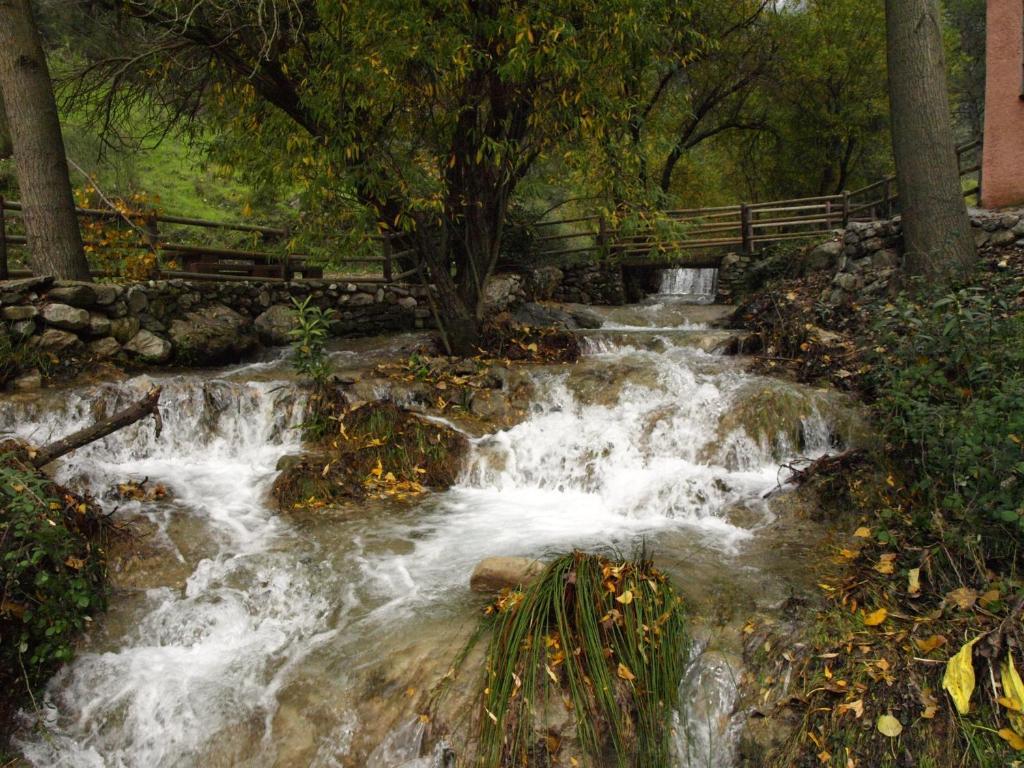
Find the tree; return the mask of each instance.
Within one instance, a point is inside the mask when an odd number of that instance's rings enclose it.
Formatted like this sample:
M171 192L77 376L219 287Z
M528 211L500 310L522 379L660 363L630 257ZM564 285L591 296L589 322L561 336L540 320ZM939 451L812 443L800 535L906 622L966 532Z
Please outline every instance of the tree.
M6 159L12 156L13 152L13 147L5 109L1 93L0 95L0 160Z
M61 132L51 81L40 38L28 0L0 0L0 91L6 106L23 209L23 218L30 251L30 263L35 274L52 274L59 278L89 280L90 276L76 216Z
M975 263L976 252L961 188L947 92L939 0L886 0L887 45L893 145L902 215L906 264L911 274L943 276L966 271Z
M587 134L600 135L627 112L623 72L642 72L686 23L680 4L666 0L543 0L535 2L428 0L356 0L343 4L290 0L268 3L149 0L105 0L109 11L131 13L136 45L131 55L91 64L78 91L79 103L91 103L108 116L123 106L125 93L137 107L141 96L175 120L200 115L217 123L221 137L213 148L236 167L301 185L321 202L355 203L372 212L381 233L413 244L437 290L438 302L454 347L470 352L478 336L482 288L498 257L507 209L519 184L540 158Z

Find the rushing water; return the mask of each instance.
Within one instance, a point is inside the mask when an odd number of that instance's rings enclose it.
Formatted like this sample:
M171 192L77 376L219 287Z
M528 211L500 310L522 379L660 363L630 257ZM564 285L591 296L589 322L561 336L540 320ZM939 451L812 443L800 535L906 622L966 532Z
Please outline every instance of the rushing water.
M710 303L714 302L717 285L718 270L714 268L677 268L663 270L658 294L676 297L696 303Z
M643 540L690 594L738 590L751 604L782 598L791 586L751 553L771 537L775 515L763 497L779 483L781 464L796 455L824 452L834 438L824 399L815 391L785 388L788 411L767 414L768 429L747 429L728 420L753 390L772 393L777 385L750 376L729 360L673 343L659 352L597 338L576 367L539 369L533 374L538 395L528 418L518 426L476 439L460 484L410 506L375 502L323 514L287 517L273 514L266 499L278 457L297 450L303 400L272 362L215 375L162 377L164 433L156 440L151 424L137 424L75 454L57 470L63 481L87 487L99 496L128 477L165 483L171 498L154 504L122 503L120 514L142 514L156 525L155 544L166 552L167 576L157 584L116 595L110 614L100 618L77 659L53 679L36 722L31 716L18 742L28 761L37 766L375 766L379 768L429 768L439 758L417 756L423 728L409 722L402 699L445 669L480 603L466 588L472 567L484 555L542 555L571 547L631 549ZM695 650L676 730L680 767L730 765L738 661L701 640ZM0 402L0 423L40 444L140 395L152 382L137 379L43 398L36 403ZM188 574L181 584L170 573Z

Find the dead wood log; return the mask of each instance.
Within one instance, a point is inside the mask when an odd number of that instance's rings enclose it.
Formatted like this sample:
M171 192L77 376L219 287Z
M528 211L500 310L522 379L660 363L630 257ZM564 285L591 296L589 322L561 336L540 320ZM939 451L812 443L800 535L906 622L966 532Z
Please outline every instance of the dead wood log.
M802 485L817 475L826 474L833 474L841 470L848 469L862 462L866 456L866 452L862 449L853 449L834 455L826 454L814 460L805 468L799 469L791 465L786 466L792 470L792 474L785 482L796 485Z
M62 456L134 423L150 415L154 418L157 437L162 429L162 421L158 407L161 391L161 387L154 387L138 402L86 428L65 437L35 451L30 457L31 464L38 469Z

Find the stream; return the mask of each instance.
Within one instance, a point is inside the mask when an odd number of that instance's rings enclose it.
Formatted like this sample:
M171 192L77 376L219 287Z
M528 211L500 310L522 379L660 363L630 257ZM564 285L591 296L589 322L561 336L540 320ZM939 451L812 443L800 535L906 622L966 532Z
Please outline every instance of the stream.
M849 404L838 395L750 375L739 360L704 351L708 330L692 297L667 294L631 307L601 309L608 329L585 336L585 356L573 367L538 366L529 371L536 394L527 418L515 427L475 437L459 484L409 503L375 500L333 509L277 514L267 497L279 457L299 451L304 400L279 352L255 363L216 371L162 374L0 400L0 428L39 444L89 423L96 413L131 403L155 381L163 385L164 434L157 440L148 421L126 429L69 456L56 470L60 481L89 490L121 516L141 516L149 523L148 556L133 582L116 590L108 613L97 618L76 659L52 679L38 714L28 714L15 742L30 765L71 767L256 766L367 766L371 768L433 768L443 763L440 755L419 756L423 729L414 717L416 696L443 675L484 603L468 589L469 574L481 558L494 555L543 556L574 547L629 553L642 544L675 580L692 611L694 647L675 726L676 768L727 768L733 764L742 714L733 714L742 667L740 626L752 611L775 612L788 598L814 589L807 553L820 536L814 524L787 507L785 493L773 495L794 456L817 456L850 437ZM417 336L337 343L333 355L340 368L401 356ZM111 500L107 490L128 478L165 484L169 498L146 503Z

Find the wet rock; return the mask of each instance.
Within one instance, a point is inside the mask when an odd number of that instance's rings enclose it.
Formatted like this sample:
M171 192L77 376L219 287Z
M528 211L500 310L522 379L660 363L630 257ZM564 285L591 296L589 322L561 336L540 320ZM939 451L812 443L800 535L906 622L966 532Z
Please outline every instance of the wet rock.
M36 370L32 370L15 378L12 384L14 390L19 391L35 391L42 387L42 377L40 371Z
M140 330L124 345L124 351L143 362L157 364L166 362L170 358L172 351L172 346L169 341L147 330Z
M47 328L40 336L36 337L35 342L40 350L57 354L67 353L75 349L81 345L81 341L75 334L65 331L52 328Z
M42 315L47 324L64 330L75 331L86 330L89 326L89 312L66 304L55 303L44 306Z
M470 588L476 593L495 593L502 589L528 585L543 573L546 566L538 560L522 557L488 557L478 563L470 577Z
M292 340L291 331L298 327L298 316L295 308L282 304L276 304L271 306L254 320L254 325L259 338L262 343L269 346L281 346L289 344Z
M36 307L29 305L15 305L17 306L3 307L0 311L0 318L9 321L20 321L32 319L38 316L39 312Z
M601 328L604 322L603 318L595 312L585 308L572 308L567 312L577 327L583 329L596 329Z
M470 405L470 411L480 419L491 422L502 423L508 418L510 411L508 398L501 390L491 389L483 389L474 392Z
M97 294L92 284L78 281L58 281L53 288L48 291L47 300L65 304L75 307L87 309L96 305L97 301Z
M103 359L114 357L121 351L121 345L113 338L108 336L92 342L88 346L90 354L96 358Z
M173 319L170 329L170 336L174 344L176 356L179 361L197 365L214 365L236 362L256 346L256 337L252 330L252 322L238 313L222 305L211 306L187 313L184 319Z

